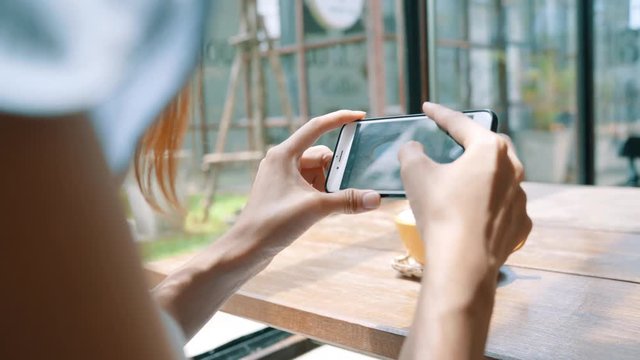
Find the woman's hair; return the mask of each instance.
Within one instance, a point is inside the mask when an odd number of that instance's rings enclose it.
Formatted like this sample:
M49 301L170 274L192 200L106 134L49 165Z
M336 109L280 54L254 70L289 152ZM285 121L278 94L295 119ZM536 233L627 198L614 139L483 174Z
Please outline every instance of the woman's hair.
M184 136L188 128L190 116L190 103L191 99L190 84L187 84L180 93L164 110L157 121L149 128L139 143L134 159L135 178L145 199L155 210L163 212L163 207L157 196L161 194L163 199L162 203L165 203L175 210L182 210L176 191L176 177L178 166L178 153L182 147Z

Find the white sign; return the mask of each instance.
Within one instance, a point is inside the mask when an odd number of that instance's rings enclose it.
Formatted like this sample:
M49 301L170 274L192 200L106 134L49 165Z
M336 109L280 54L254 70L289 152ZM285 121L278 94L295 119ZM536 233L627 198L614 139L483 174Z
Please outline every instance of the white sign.
M636 30L640 29L640 1L638 0L631 0L629 4L629 27L634 30Z
M278 0L258 0L257 5L257 9L259 13L263 17L266 30L270 38L275 39L280 38L281 33L280 12L280 8Z
M316 21L322 26L327 29L344 30L348 29L354 25L362 15L364 4L364 0L306 0L307 5Z

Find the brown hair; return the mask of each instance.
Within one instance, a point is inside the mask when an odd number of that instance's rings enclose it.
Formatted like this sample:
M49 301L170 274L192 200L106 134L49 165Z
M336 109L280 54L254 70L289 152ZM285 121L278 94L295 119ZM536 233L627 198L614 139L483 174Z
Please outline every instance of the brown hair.
M135 177L141 191L147 202L157 211L164 212L154 188L157 188L164 199L173 210L182 210L176 191L176 177L178 166L178 152L182 147L183 139L189 125L191 93L189 84L187 84L173 101L166 107L157 120L147 131L139 143L134 160Z

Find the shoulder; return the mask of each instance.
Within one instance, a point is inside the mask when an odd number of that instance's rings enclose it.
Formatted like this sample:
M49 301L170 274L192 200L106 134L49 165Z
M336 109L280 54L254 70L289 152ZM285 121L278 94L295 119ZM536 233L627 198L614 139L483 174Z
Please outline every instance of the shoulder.
M120 170L126 166L134 150L136 141L188 78L196 62L204 20L206 1L192 0L130 0L124 1L102 0L85 1L69 0L5 0L0 3L0 103L0 112L47 118L74 113L88 113L102 143L107 160L113 170Z
M0 3L0 84L0 110L27 115L46 115L72 113L93 108L109 97L129 76L133 66L143 60L142 50L148 51L160 45L168 32L189 27L184 17L194 18L201 1L175 0L136 0L120 1L104 0L86 1L64 0L5 0Z

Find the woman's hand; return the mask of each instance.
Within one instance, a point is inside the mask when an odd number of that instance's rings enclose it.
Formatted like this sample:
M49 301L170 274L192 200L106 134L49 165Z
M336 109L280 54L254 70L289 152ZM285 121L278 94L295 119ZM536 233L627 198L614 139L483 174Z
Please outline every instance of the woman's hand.
M321 135L342 125L364 118L365 112L342 110L312 119L282 143L270 149L265 158L261 161L248 203L237 221L236 226L252 233L250 237L260 240L258 246L272 255L284 248L316 222L331 213L358 213L378 208L380 202L380 196L376 191L348 189L335 193L328 193L324 191L326 169L331 160L332 152L325 146L312 146Z
M436 104L424 103L423 111L460 144L465 148L464 154L451 164L439 164L430 159L418 142L407 143L399 153L403 183L426 247L426 270L419 307L409 340L403 349L403 356L415 358L482 358L492 310L499 268L516 247L526 240L532 225L526 211L526 196L520 184L524 177L523 168L508 137L492 133L462 114Z
M247 205L232 228L220 238L182 267L171 274L154 289L154 295L159 304L177 320L189 339L239 287L265 267L278 252L288 245L317 221L331 213L357 213L378 208L381 198L377 192L351 189L329 194L324 192L325 170L332 157L331 151L323 146L310 147L323 134L342 125L363 118L364 112L341 110L311 120L281 144L270 149L260 165Z
M416 142L407 143L399 152L404 186L427 249L426 259L430 270L434 266L450 272L460 273L465 279L476 280L480 278L489 277L495 280L499 268L516 246L525 240L531 229L531 222L526 212L526 196L520 184L524 177L524 171L508 137L489 132L463 114L435 104L425 103L423 108L426 114L465 148L464 154L451 164L438 164L424 154L422 146Z

